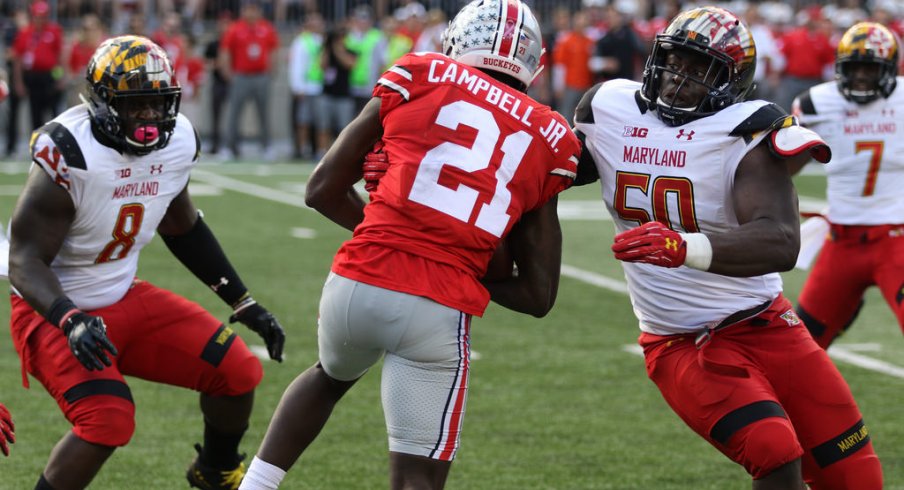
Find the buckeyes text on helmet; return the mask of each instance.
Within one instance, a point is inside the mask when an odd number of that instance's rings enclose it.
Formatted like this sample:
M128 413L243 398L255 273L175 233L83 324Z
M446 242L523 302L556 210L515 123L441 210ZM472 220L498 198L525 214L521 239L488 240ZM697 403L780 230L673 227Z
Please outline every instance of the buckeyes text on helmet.
M682 125L695 119L715 113L735 103L745 100L752 89L756 62L756 47L751 33L737 16L723 8L708 6L685 11L675 17L663 33L656 36L651 53L645 65L641 95L664 122L673 126ZM674 96L670 102L663 100L660 91L664 77L685 76L666 66L667 56L675 50L680 50L709 60L709 67L704 78L685 77L681 86L685 88L694 84L706 86L705 95L688 107L676 105Z
M853 102L864 104L875 100L881 96L886 98L895 90L899 59L899 44L895 35L883 25L873 22L860 22L849 28L842 37L836 50L835 73L839 89L844 97ZM864 73L857 73L858 68L864 69Z
M87 88L85 101L94 127L101 137L103 142L121 151L139 155L143 155L166 146L175 128L181 96L181 89L176 79L170 62L164 50L147 38L128 35L107 39L97 49L89 62L86 72ZM150 108L142 113L138 107Z
M462 63L476 68L503 73L523 84L524 88L528 87L541 70L540 59L544 50L540 26L528 6L518 0L474 0L461 9L449 25L443 36L443 50L446 55Z

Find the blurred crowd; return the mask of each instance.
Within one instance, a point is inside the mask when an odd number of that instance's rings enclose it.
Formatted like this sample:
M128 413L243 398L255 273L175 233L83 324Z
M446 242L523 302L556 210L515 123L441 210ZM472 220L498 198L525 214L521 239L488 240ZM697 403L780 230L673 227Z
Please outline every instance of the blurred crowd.
M460 0L391 0L363 1L279 0L4 0L0 9L0 30L3 49L0 70L0 157L21 154L25 149L19 113L27 110L31 128L38 127L75 102L84 85L84 71L95 48L108 36L128 33L148 36L168 52L184 90L182 111L192 118L205 139L205 150L226 161L240 157L243 136L257 136L262 159L275 160L272 126L290 123L291 157L301 159L318 158L367 100L378 77L397 58L408 51L441 51L441 36L450 15L462 5ZM530 90L531 95L570 117L581 95L596 82L616 78L640 79L651 41L678 11L695 6L678 0L535 0L529 2L543 24L546 48L545 69ZM758 53L756 97L771 100L789 110L792 98L808 87L833 78L834 48L843 31L861 19L881 22L899 35L904 34L904 0L840 0L824 3L737 1L719 4L743 17L754 35ZM275 121L271 109L291 99L290 121ZM257 124L242 123L243 111L250 101Z

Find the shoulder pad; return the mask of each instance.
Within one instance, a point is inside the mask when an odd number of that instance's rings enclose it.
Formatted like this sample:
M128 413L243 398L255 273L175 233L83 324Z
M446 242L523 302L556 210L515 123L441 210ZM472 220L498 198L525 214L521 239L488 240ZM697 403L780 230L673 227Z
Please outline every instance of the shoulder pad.
M786 118L790 117L784 109L774 103L770 103L758 109L730 132L730 136L742 136L748 141L758 132L780 128L785 122Z
M581 143L582 149L580 157L578 161L576 175L574 179L573 186L580 186L596 182L600 178L595 161L590 151L586 146L585 141L586 137L582 131L576 129L575 134Z
M592 107L592 101L602 84L600 83L594 86L584 93L575 110L574 119L574 123L582 123L591 124L595 123Z
M817 113L811 95L809 88L794 100L795 115L814 115Z
M820 138L818 134L812 130L793 124L772 131L767 140L771 151L781 158L789 158L808 151L812 158L822 163L828 163L831 159L831 150L827 143Z
M195 139L195 152L192 161L195 162L199 161L200 159L202 148L201 140L198 133L197 129L193 126L192 127L193 132Z
M55 122L50 122L36 130L32 135L30 143L32 158L36 158L36 152L42 150L33 147L39 135L44 134L50 137L69 168L87 169L86 163L82 152L76 140L66 127L59 123Z

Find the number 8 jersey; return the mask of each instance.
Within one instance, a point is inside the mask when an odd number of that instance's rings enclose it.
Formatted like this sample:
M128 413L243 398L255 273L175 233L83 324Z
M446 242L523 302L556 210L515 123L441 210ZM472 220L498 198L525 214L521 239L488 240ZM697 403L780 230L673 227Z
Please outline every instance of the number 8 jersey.
M126 294L136 274L139 252L152 238L172 199L182 191L188 183L190 171L197 161L199 143L191 123L182 115L178 116L174 134L166 147L144 156L127 155L100 143L92 132L88 110L85 105L78 105L68 110L33 133L30 144L33 163L70 194L75 210L74 220L51 267L67 295L82 309L90 310L110 305L118 301Z
M556 194L572 185L581 145L562 116L524 94L475 69L438 53L406 54L380 78L372 94L381 98L380 116L384 130L383 141L391 165L364 210L365 218L337 254L331 270L343 276L384 288L426 297L469 314L482 315L489 301L489 294L479 281L497 245L524 213L540 207Z

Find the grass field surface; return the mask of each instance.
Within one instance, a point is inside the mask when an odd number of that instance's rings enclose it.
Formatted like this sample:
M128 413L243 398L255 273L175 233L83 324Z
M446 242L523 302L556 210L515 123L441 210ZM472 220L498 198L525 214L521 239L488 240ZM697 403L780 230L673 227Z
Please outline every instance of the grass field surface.
M473 370L461 448L448 480L448 489L585 489L652 490L685 489L737 490L751 488L747 474L690 431L666 406L633 347L639 332L624 287L622 269L609 251L613 230L594 185L565 191L560 202L564 240L563 274L557 304L547 318L535 319L492 306L472 327ZM265 377L257 392L255 411L242 450L253 456L284 388L296 375L317 360L316 321L320 290L337 247L351 234L303 205L303 190L311 164L237 164L201 166L194 175L190 191L255 298L276 314L287 331L284 364L264 360ZM884 468L887 490L904 490L904 340L891 312L874 289L854 327L830 351L859 402ZM98 489L186 489L184 472L194 455L192 444L201 440L202 426L197 394L182 389L130 379L137 410L137 429L131 444L116 451L92 486ZM285 489L375 489L387 487L387 444L379 398L377 369L365 376L340 403L330 424L284 480ZM22 389L18 358L7 333L0 335L0 398L14 414L18 439L9 458L0 459L0 489L32 489L53 446L69 426L50 397L34 379L30 390ZM171 256L157 237L143 252L138 276L200 303L220 318L228 319L229 309ZM7 221L26 174L24 163L0 164L0 220ZM825 178L817 174L796 178L800 195L818 204L824 195ZM794 301L807 274L797 270L784 274L786 295ZM237 331L265 357L261 340L241 325ZM9 303L0 301L0 318L8 323Z

